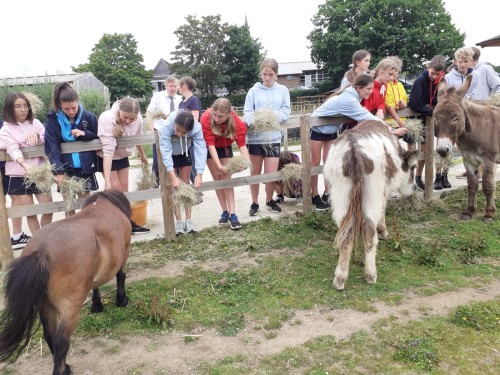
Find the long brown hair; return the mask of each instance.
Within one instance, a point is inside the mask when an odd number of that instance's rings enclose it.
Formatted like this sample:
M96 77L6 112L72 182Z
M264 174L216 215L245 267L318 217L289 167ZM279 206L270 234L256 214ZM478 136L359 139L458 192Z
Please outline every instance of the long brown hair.
M357 62L362 60L367 56L371 56L371 55L368 51L364 50L357 50L359 51L355 51L352 57L352 68L346 72L345 76L348 80L348 81L352 83L358 75L357 71L356 73Z
M33 123L35 117L32 110L31 105L28 99L24 94L20 93L8 93L5 98L4 102L3 115L3 119L7 122L13 124L17 124L15 113L14 104L16 99L20 98L25 100L29 108L27 118L26 120L30 122L28 123Z
M232 106L229 100L225 98L219 98L212 104L211 109L212 112L210 118L210 128L213 134L217 136L222 136L225 138L234 139L236 131L235 121L232 115ZM215 123L213 115L213 111L219 111L230 114L226 121L227 125L223 132L221 130L218 124Z
M116 137L121 137L124 133L123 126L121 122L120 113L118 112L122 111L128 113L133 113L138 114L140 110L140 106L138 100L130 97L126 97L121 99L119 103L118 111L117 112L115 121L115 125L113 129L113 135Z
M358 74L352 83L346 85L340 90L334 93L329 97L328 96L327 100L335 96L338 96L348 88L350 87L361 88L368 86L369 84L374 82L374 78L372 75L368 74Z

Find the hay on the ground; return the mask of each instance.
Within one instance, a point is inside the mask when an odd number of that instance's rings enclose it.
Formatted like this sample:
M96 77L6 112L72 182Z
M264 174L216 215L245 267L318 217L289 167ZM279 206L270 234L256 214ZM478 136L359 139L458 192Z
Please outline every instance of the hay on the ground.
M62 194L64 202L66 203L66 211L71 210L73 205L76 203L78 198L81 193L85 192L85 179L73 176L72 177L66 176L59 187L61 195Z
M226 163L226 168L228 171L230 175L240 172L244 170L248 169L252 170L253 166L251 162L243 157L241 156L235 156L231 158L230 158L227 164Z
M179 187L172 193L172 205L174 209L180 209L183 207L189 207L193 206L196 200L196 191L193 186L194 185L183 183L185 182L180 181Z
M145 164L141 164L141 171L138 179L136 182L136 190L140 191L141 190L147 190L156 188L157 186L156 176L153 171L149 167L149 166Z
M252 132L263 132L278 131L282 131L283 129L280 124L277 116L272 109L263 108L265 109L259 109L254 112L254 120Z
M23 92L23 93L26 97L30 103L31 108L34 115L37 116L37 113L41 113L43 108L44 108L44 104L42 100L35 94L31 92Z
M26 174L25 183L27 185L35 184L40 191L45 194L51 194L52 188L53 183L54 185L53 166L47 159L44 163L37 167L30 168Z
M405 124L406 132L407 135L411 136L416 144L419 144L424 141L423 126L423 124L421 120L415 119L407 119Z
M489 105L492 105L496 107L500 107L500 94L497 93L490 96L490 97L486 99L485 103Z

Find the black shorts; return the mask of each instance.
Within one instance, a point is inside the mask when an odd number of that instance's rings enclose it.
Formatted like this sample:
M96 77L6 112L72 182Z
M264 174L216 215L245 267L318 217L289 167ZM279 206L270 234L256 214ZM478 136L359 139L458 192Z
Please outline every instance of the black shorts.
M7 195L7 193L9 185L9 177L5 175L5 167L1 167L0 170L2 182L2 184L4 195Z
M178 155L172 155L173 165L174 165L174 169L177 169L189 166L191 167L192 163L190 155L180 154Z
M323 142L331 141L337 139L337 133L329 134L325 134L317 132L311 129L310 138L310 140L317 141L325 141Z
M121 159L115 160L113 160L112 163L111 171L115 171L130 167L130 165L128 157L126 157ZM102 158L98 156L97 164L97 169L99 172L103 172L103 158Z
M8 192L9 195L26 195L41 194L41 191L37 188L35 184L33 184L26 186L24 177L10 177L9 181Z
M280 145L279 143L275 143L273 144L251 144L247 145L248 149L250 155L254 155L268 157L279 157L280 155Z
M227 146L229 147L216 147L217 154L219 158L219 159L226 158L232 158L233 156L233 151L231 146ZM207 159L211 159L212 158L209 152L207 150Z

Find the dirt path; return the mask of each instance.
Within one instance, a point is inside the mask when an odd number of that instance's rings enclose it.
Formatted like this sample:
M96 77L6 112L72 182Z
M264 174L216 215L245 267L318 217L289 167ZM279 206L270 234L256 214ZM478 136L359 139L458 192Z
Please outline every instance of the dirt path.
M310 340L323 335L334 335L338 340L347 339L354 333L362 330L370 331L372 325L382 318L395 317L400 324L434 315L442 316L458 306L475 301L485 301L500 297L500 280L480 288L465 288L461 290L422 297L407 294L405 302L397 306L390 306L380 302L373 303L376 312L365 313L352 310L322 310L318 308L305 311L297 311L293 319L301 324L284 324L275 339L266 339L263 331L244 330L235 337L224 337L216 335L214 330L206 330L189 334L198 336L198 340L189 344L184 343L184 335L180 333L170 334L133 335L123 338L115 338L103 337L92 340L75 340L70 349L68 360L75 375L103 375L134 374L133 369L138 369L140 374L153 374L157 371L170 374L196 374L195 367L202 362L210 361L233 355L250 353L257 357L277 353L288 347L299 346ZM47 374L51 372L52 362L45 344L40 357L38 344L36 350L31 350L29 355L22 355L15 365L9 366L17 370L17 374Z

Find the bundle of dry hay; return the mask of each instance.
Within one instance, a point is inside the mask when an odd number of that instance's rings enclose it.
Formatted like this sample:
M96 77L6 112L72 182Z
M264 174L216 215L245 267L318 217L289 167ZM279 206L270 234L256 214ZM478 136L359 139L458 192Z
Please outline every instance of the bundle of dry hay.
M416 144L419 144L424 141L423 126L423 124L421 120L415 119L407 119L405 125L406 130L406 134L412 137Z
M40 191L45 194L51 194L52 186L54 183L53 171L53 167L51 163L46 159L45 162L39 166L30 168L26 174L25 181L25 185L35 184Z
M500 94L497 93L490 96L490 97L486 99L485 103L489 105L492 105L496 107L500 107Z
M183 207L190 207L194 205L196 201L196 191L193 186L194 185L183 183L185 182L180 181L179 187L173 192L172 197L172 205L174 209L179 209Z
M295 195L297 188L297 181L300 181L302 173L303 168L301 164L289 163L280 170L281 180L283 183L284 194L288 196Z
M440 156L434 149L433 155L436 167L443 167L444 169L448 169L454 165L454 163L453 158L451 153L449 154L445 157Z
M152 124L155 119L167 119L168 117L169 116L159 109L157 109L152 112L148 111L146 113L146 123L148 124Z
M26 97L30 103L31 109L36 118L37 113L40 113L44 107L44 103L43 102L36 94L29 92L23 92L23 93Z
M157 187L157 184L156 177L152 170L145 164L141 164L141 173L140 173L138 181L136 181L136 190L146 190L153 189Z
M73 176L72 177L66 176L61 184L60 183L59 190L63 197L64 202L66 203L66 211L71 210L73 205L76 204L79 195L85 191L85 179Z
M226 168L228 171L230 175L240 172L244 170L248 169L252 170L253 166L251 162L243 157L241 156L235 156L231 158L230 158L227 164L226 163Z
M265 109L259 109L254 112L254 120L252 132L264 132L277 131L281 131L284 129L280 125L279 121L276 115L272 109L263 108Z

